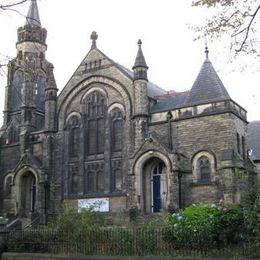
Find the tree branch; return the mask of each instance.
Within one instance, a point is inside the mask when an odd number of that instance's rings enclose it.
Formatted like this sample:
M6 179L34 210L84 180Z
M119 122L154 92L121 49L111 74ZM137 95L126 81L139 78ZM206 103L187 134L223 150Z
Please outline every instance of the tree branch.
M4 5L0 4L0 9L5 10L6 10L10 8L24 3L28 1L29 0L21 0L15 3Z
M257 14L260 9L260 5L258 5L258 6L254 13L252 14L254 15L250 15L251 18L249 23L248 26L236 33L237 34L232 35L232 37L234 37L238 35L244 33L242 32L246 31L246 33L242 42L239 49L235 49L236 53L237 52L243 51L242 50L248 38L249 32L253 22Z

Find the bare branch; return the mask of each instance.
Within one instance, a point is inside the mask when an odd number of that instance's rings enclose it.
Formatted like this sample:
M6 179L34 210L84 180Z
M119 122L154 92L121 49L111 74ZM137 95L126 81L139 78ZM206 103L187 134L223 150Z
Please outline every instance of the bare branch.
M7 10L8 9L24 3L28 1L29 0L20 0L20 1L13 3L5 5L0 4L0 9L5 10Z
M236 52L240 52L243 48L248 38L249 32L253 22L257 14L260 9L260 5L259 4L253 15L250 15L251 18L249 23L248 26L237 33L236 34L235 36L244 32L245 30L246 32L246 34L241 44L240 43L240 47L239 49L235 49Z

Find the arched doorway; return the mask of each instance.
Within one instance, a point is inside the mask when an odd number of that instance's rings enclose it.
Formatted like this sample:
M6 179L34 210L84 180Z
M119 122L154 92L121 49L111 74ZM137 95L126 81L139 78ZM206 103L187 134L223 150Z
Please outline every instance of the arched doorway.
M153 157L144 164L142 177L143 181L143 201L144 209L145 213L157 213L167 209L167 197L168 193L167 182L166 165L161 159Z
M32 213L35 211L36 205L36 179L33 173L29 172L25 172L21 177L20 182L20 192L21 190L20 197L20 212L25 216L29 215L28 214L28 213Z

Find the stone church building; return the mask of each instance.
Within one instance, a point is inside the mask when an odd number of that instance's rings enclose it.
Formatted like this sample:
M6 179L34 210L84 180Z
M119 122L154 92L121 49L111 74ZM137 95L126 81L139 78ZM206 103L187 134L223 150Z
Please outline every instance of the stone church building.
M209 59L207 47L205 53L205 59L191 89L185 92L166 91L149 81L148 69L142 49L142 42L138 40L137 57L133 57L133 69L128 69L110 59L97 46L98 36L94 31L91 35L91 48L66 85L59 93L55 81L53 66L45 57L47 48L46 41L47 31L41 24L36 0L31 1L25 24L18 29L17 56L8 64L8 75L5 94L4 122L0 132L0 214L29 217L35 214L45 215L55 212L64 200L74 207L83 207L91 203L102 202L102 211L111 213L126 212L133 207L138 209L142 215L180 208L196 202L216 202L222 199L227 202L236 203L240 201L241 192L250 176L245 170L249 162L247 154L247 118L246 111L230 97Z

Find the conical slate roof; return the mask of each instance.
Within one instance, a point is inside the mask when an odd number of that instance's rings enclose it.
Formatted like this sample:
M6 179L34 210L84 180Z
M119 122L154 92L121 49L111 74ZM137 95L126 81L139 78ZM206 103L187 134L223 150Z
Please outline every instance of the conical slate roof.
M142 45L142 41L140 39L138 42L139 47L137 55L135 61L135 65L134 63L133 69L137 67L143 67L148 68L148 67L145 60L142 50L141 45Z
M31 2L28 13L26 18L26 22L25 25L27 25L41 27L41 24L39 14L37 3L37 1L35 0L31 0Z
M185 103L190 104L195 104L208 102L226 100L230 99L230 97L227 91L208 58L208 52L206 49L206 60L205 60L197 77L187 98Z

